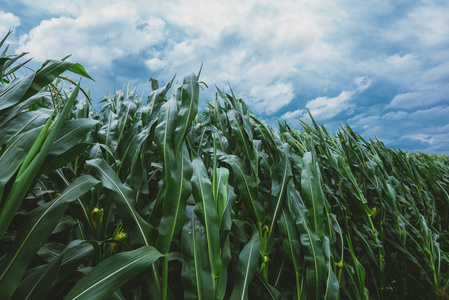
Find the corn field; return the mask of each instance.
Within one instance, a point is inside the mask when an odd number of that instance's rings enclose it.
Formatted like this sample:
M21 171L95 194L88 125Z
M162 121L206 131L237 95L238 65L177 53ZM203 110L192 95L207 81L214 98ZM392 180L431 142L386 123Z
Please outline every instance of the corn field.
M95 112L82 85L71 81L62 73L91 78L82 66L67 60L48 60L36 71L15 79L15 75L27 62L18 63L25 54L9 57L5 48L0 58L0 299L15 299L448 299L449 271L449 158L444 155L433 155L390 149L377 139L367 140L344 125L334 135L312 119L296 129L282 121L276 130L254 115L242 99L219 89L202 113L198 111L200 92L205 85L200 81L200 73L187 75L179 83L175 77L163 86L155 79L150 80L150 94L146 100L128 88L105 97L99 110Z

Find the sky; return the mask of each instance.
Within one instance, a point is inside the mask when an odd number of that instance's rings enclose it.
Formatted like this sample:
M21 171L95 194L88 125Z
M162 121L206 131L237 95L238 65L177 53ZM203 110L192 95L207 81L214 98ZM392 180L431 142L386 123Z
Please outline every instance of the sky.
M150 91L150 78L157 78L161 85L166 84L176 73L179 83L184 75L198 72L202 64L201 80L209 86L200 96L200 109L216 96L215 86L229 93L229 85L235 94L246 102L255 114L274 126L282 119L295 126L299 126L299 119L308 120L306 107L316 120L335 133L340 126L348 124L365 138L377 137L389 147L410 151L449 154L449 17L449 0L311 0L243 1L187 0L181 1L107 0L0 0L0 38L10 29L14 31L8 41L12 52L28 52L37 68L47 59L58 59L72 53L71 61L81 63L96 82L83 79L82 84L90 88L93 100L99 102L108 91L128 85L139 89L146 97Z

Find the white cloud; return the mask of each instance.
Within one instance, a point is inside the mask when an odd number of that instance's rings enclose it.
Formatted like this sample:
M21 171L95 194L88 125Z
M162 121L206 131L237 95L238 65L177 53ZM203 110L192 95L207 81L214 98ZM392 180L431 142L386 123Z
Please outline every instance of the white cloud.
M371 80L366 77L356 77L353 82L356 86L353 90L347 91L342 91L338 96L332 97L318 97L307 102L306 107L310 112L313 117L320 121L332 118L345 111L348 115L352 114L356 106L353 102L355 96L363 92L371 86ZM303 112L303 110L295 110L284 114L281 118L288 120L298 117L301 111L302 113L302 117L307 118L307 113Z
M449 6L447 2L424 1L414 7L405 17L398 20L396 22L388 32L386 36L396 41L400 41L408 43L415 43L415 46L420 47L425 45L427 47L437 47L446 45L449 41L448 30L449 32L449 20L447 17Z
M0 39L2 39L6 35L9 30L13 30L20 25L20 19L12 13L8 12L3 12L5 11L0 10Z
M390 112L384 115L384 118L388 120L399 120L404 119L408 117L408 113L403 111L399 111L395 112Z
M29 51L36 61L42 61L49 58L61 58L68 54L73 54L72 60L88 64L90 68L108 68L114 59L120 58L129 55L135 54L156 44L164 39L164 32L165 24L161 19L155 18L141 19L135 7L121 3L114 3L100 7L93 7L94 9L83 9L82 14L76 17L60 17L42 21L39 25L21 38L19 51Z
M276 83L267 86L263 85L259 85L252 87L249 93L245 99L254 109L256 113L274 114L274 113L291 102L295 95L293 91L293 85L289 83L276 82Z
M313 117L319 120L323 120L332 118L344 111L351 115L355 106L351 101L355 93L354 91L342 91L338 96L329 98L330 97L318 97L314 99L307 102L307 107Z
M354 91L354 92L359 93L363 92L371 86L372 82L369 78L365 77L356 77L354 80L355 85L356 83L356 88Z
M443 61L430 68L429 68L423 72L422 79L424 84L427 85L431 85L437 83L443 83L447 84L448 83L449 73L449 61Z
M413 108L423 106L425 106L424 97L423 93L417 92L409 92L407 93L399 94L395 96L392 100L385 108Z
M406 135L402 137L413 140L416 140L427 143L431 145L434 143L435 139L435 137L429 134L414 134L410 135Z
M158 71L165 67L167 64L167 62L161 61L161 60L157 58L153 58L145 61L145 65L152 71Z
M423 54L419 55L415 53L396 53L381 60L373 61L365 64L365 70L368 69L373 76L381 80L398 88L400 92L390 97L390 103L385 106L385 109L391 109L396 108L409 109L434 105L444 101L448 102L449 88L449 62L445 61L436 60Z
M107 3L115 3L120 2L115 0L108 1L98 0L97 1L81 0L74 1L70 0L12 0L20 2L36 11L40 14L44 12L48 14L60 15L73 16L77 16L81 14L84 9L88 9L93 8L97 9L101 6L103 6Z
M376 77L402 88L408 88L411 86L417 86L422 84L420 78L426 67L425 60L426 58L415 53L404 53L395 53L391 55L384 56L381 54L375 58L361 63L358 67L366 72Z
M444 93L440 90L435 91L433 90L427 90L425 91L409 92L396 95L392 100L384 109L392 109L396 108L403 109L412 109L426 107L430 107L434 105L444 101L449 104L449 95L446 93ZM444 88L441 90L448 90L448 88Z
M445 82L449 76L449 72L446 70L442 70L439 66L427 71L427 72L421 76L422 81L409 87L410 91L395 95L389 104L384 109L393 109L397 108L402 109L410 109L428 107L444 102L449 103L449 82Z
M288 120L296 119L297 118L305 114L305 113L304 109L299 109L297 110L291 111L284 113L281 117L281 119Z

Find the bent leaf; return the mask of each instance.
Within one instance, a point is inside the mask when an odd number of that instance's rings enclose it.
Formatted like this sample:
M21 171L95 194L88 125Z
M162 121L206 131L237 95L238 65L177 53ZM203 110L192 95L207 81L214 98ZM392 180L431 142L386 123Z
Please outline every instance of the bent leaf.
M31 261L34 257L43 241L45 241L52 232L65 212L69 203L82 196L99 182L89 175L85 175L76 179L63 191L59 197L33 210L27 214L26 220L23 229L19 231L13 245L7 255L5 261L8 262L1 271L0 278L0 298L9 299L18 285L26 269Z
M66 295L65 300L98 299L103 299L114 293L123 285L148 268L158 259L162 256L156 249L150 246L144 246L138 249L121 253L114 255L103 261L96 266L74 286L70 292Z

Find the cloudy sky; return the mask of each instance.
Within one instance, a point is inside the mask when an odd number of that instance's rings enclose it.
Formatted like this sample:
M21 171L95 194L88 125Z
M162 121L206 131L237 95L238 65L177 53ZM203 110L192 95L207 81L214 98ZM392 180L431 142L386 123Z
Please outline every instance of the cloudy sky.
M128 83L149 94L149 77L155 77L164 85L175 73L180 81L185 74L198 71L204 62L201 78L210 86L201 96L202 106L215 95L214 84L228 92L228 83L238 96L245 100L256 114L275 125L280 118L296 125L299 118L306 119L306 106L316 119L334 132L340 124L347 124L366 137L378 136L388 146L407 150L449 154L449 17L449 1L445 0L312 0L244 1L186 0L182 1L68 0L0 0L0 34L1 38L11 27L14 31L9 41L14 52L28 51L36 66L49 58L60 58L72 53L71 61L82 63L96 82L82 81L91 89L93 97L98 101L112 88L119 88Z

